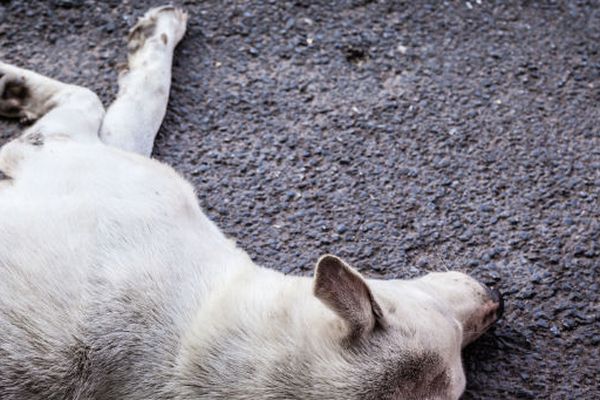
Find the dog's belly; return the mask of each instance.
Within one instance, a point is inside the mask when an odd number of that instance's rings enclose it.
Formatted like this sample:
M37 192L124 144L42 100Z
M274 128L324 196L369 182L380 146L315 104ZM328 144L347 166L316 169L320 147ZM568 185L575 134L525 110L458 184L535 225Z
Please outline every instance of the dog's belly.
M19 388L15 398L43 398L56 387L57 396L75 397L72 391L106 391L107 398L119 398L129 389L110 384L115 380L133 382L147 381L149 377L136 376L136 365L173 365L180 334L185 331L211 285L227 270L227 261L233 265L243 256L198 208L192 188L172 170L162 164L100 145L82 145L62 143L54 148L48 141L44 148L21 159L11 178L0 190L0 364L0 393L9 393L1 382L9 382ZM92 389L81 381L86 374L94 376Z

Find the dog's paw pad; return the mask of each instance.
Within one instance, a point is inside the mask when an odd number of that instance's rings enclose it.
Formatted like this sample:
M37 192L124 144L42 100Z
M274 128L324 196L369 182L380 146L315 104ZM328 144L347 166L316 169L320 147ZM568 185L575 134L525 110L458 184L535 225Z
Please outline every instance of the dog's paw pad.
M129 53L134 53L141 48L149 38L156 37L165 45L170 43L177 44L181 39L185 33L188 16L186 12L173 6L168 5L151 9L142 16L128 34L128 47Z
M12 73L0 71L0 115L11 118L21 118L34 119L33 116L24 111L24 107L31 95L30 91L23 76L16 75Z

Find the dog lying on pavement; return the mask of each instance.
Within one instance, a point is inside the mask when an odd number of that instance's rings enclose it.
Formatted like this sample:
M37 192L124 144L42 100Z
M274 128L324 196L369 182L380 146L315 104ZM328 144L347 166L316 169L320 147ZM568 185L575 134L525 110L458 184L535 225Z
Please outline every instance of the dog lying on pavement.
M288 276L257 266L201 212L192 187L169 167L149 158L157 131L166 112L174 48L185 33L187 14L169 5L149 10L130 32L128 68L119 78L119 95L106 112L96 94L84 88L63 83L11 65L0 63L0 115L36 122L0 150L0 398L4 400L29 399L252 399L357 400L458 399L464 390L465 381L460 350L481 335L503 311L499 293L458 272L432 273L415 280L367 280L337 256L325 255L318 260L313 278Z

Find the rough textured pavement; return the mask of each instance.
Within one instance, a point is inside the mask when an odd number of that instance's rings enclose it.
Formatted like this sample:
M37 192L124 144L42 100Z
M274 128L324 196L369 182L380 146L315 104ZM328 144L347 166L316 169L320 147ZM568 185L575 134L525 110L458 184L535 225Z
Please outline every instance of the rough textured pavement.
M523 1L519 3L479 1L241 1L183 2L191 15L188 34L177 51L170 108L157 142L154 156L171 164L195 184L203 208L261 264L287 272L309 274L317 257L328 251L342 256L363 272L374 277L410 277L445 268L465 271L485 282L498 284L508 298L506 316L494 329L466 351L465 364L468 375L467 399L600 399L600 308L600 4L596 2ZM116 66L125 60L125 30L155 1L0 1L0 58L66 81L91 87L108 103L116 93ZM19 133L18 124L1 122L0 144Z

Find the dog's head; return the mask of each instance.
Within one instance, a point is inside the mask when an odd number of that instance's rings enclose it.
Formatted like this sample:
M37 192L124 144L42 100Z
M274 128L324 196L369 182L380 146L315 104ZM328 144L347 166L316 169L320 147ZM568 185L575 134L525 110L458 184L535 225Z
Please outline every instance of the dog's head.
M194 393L202 393L209 386L215 399L263 398L318 400L385 400L458 399L464 390L465 380L461 359L461 349L483 333L498 317L502 308L499 295L464 274L452 272L430 274L416 280L367 280L336 256L324 256L318 261L314 278L286 277L271 270L251 268L223 287L203 309L186 345L183 366Z
M466 275L458 272L431 273L416 280L367 280L336 256L326 255L318 261L314 281L314 295L336 315L329 321L330 327L325 330L327 338L322 340L335 345L323 347L324 353L342 353L322 355L324 360L338 360L331 369L326 361L322 367L332 376L341 370L356 396L347 398L376 399L457 399L464 390L465 381L461 360L461 349L484 333L501 314L503 306L500 294Z

